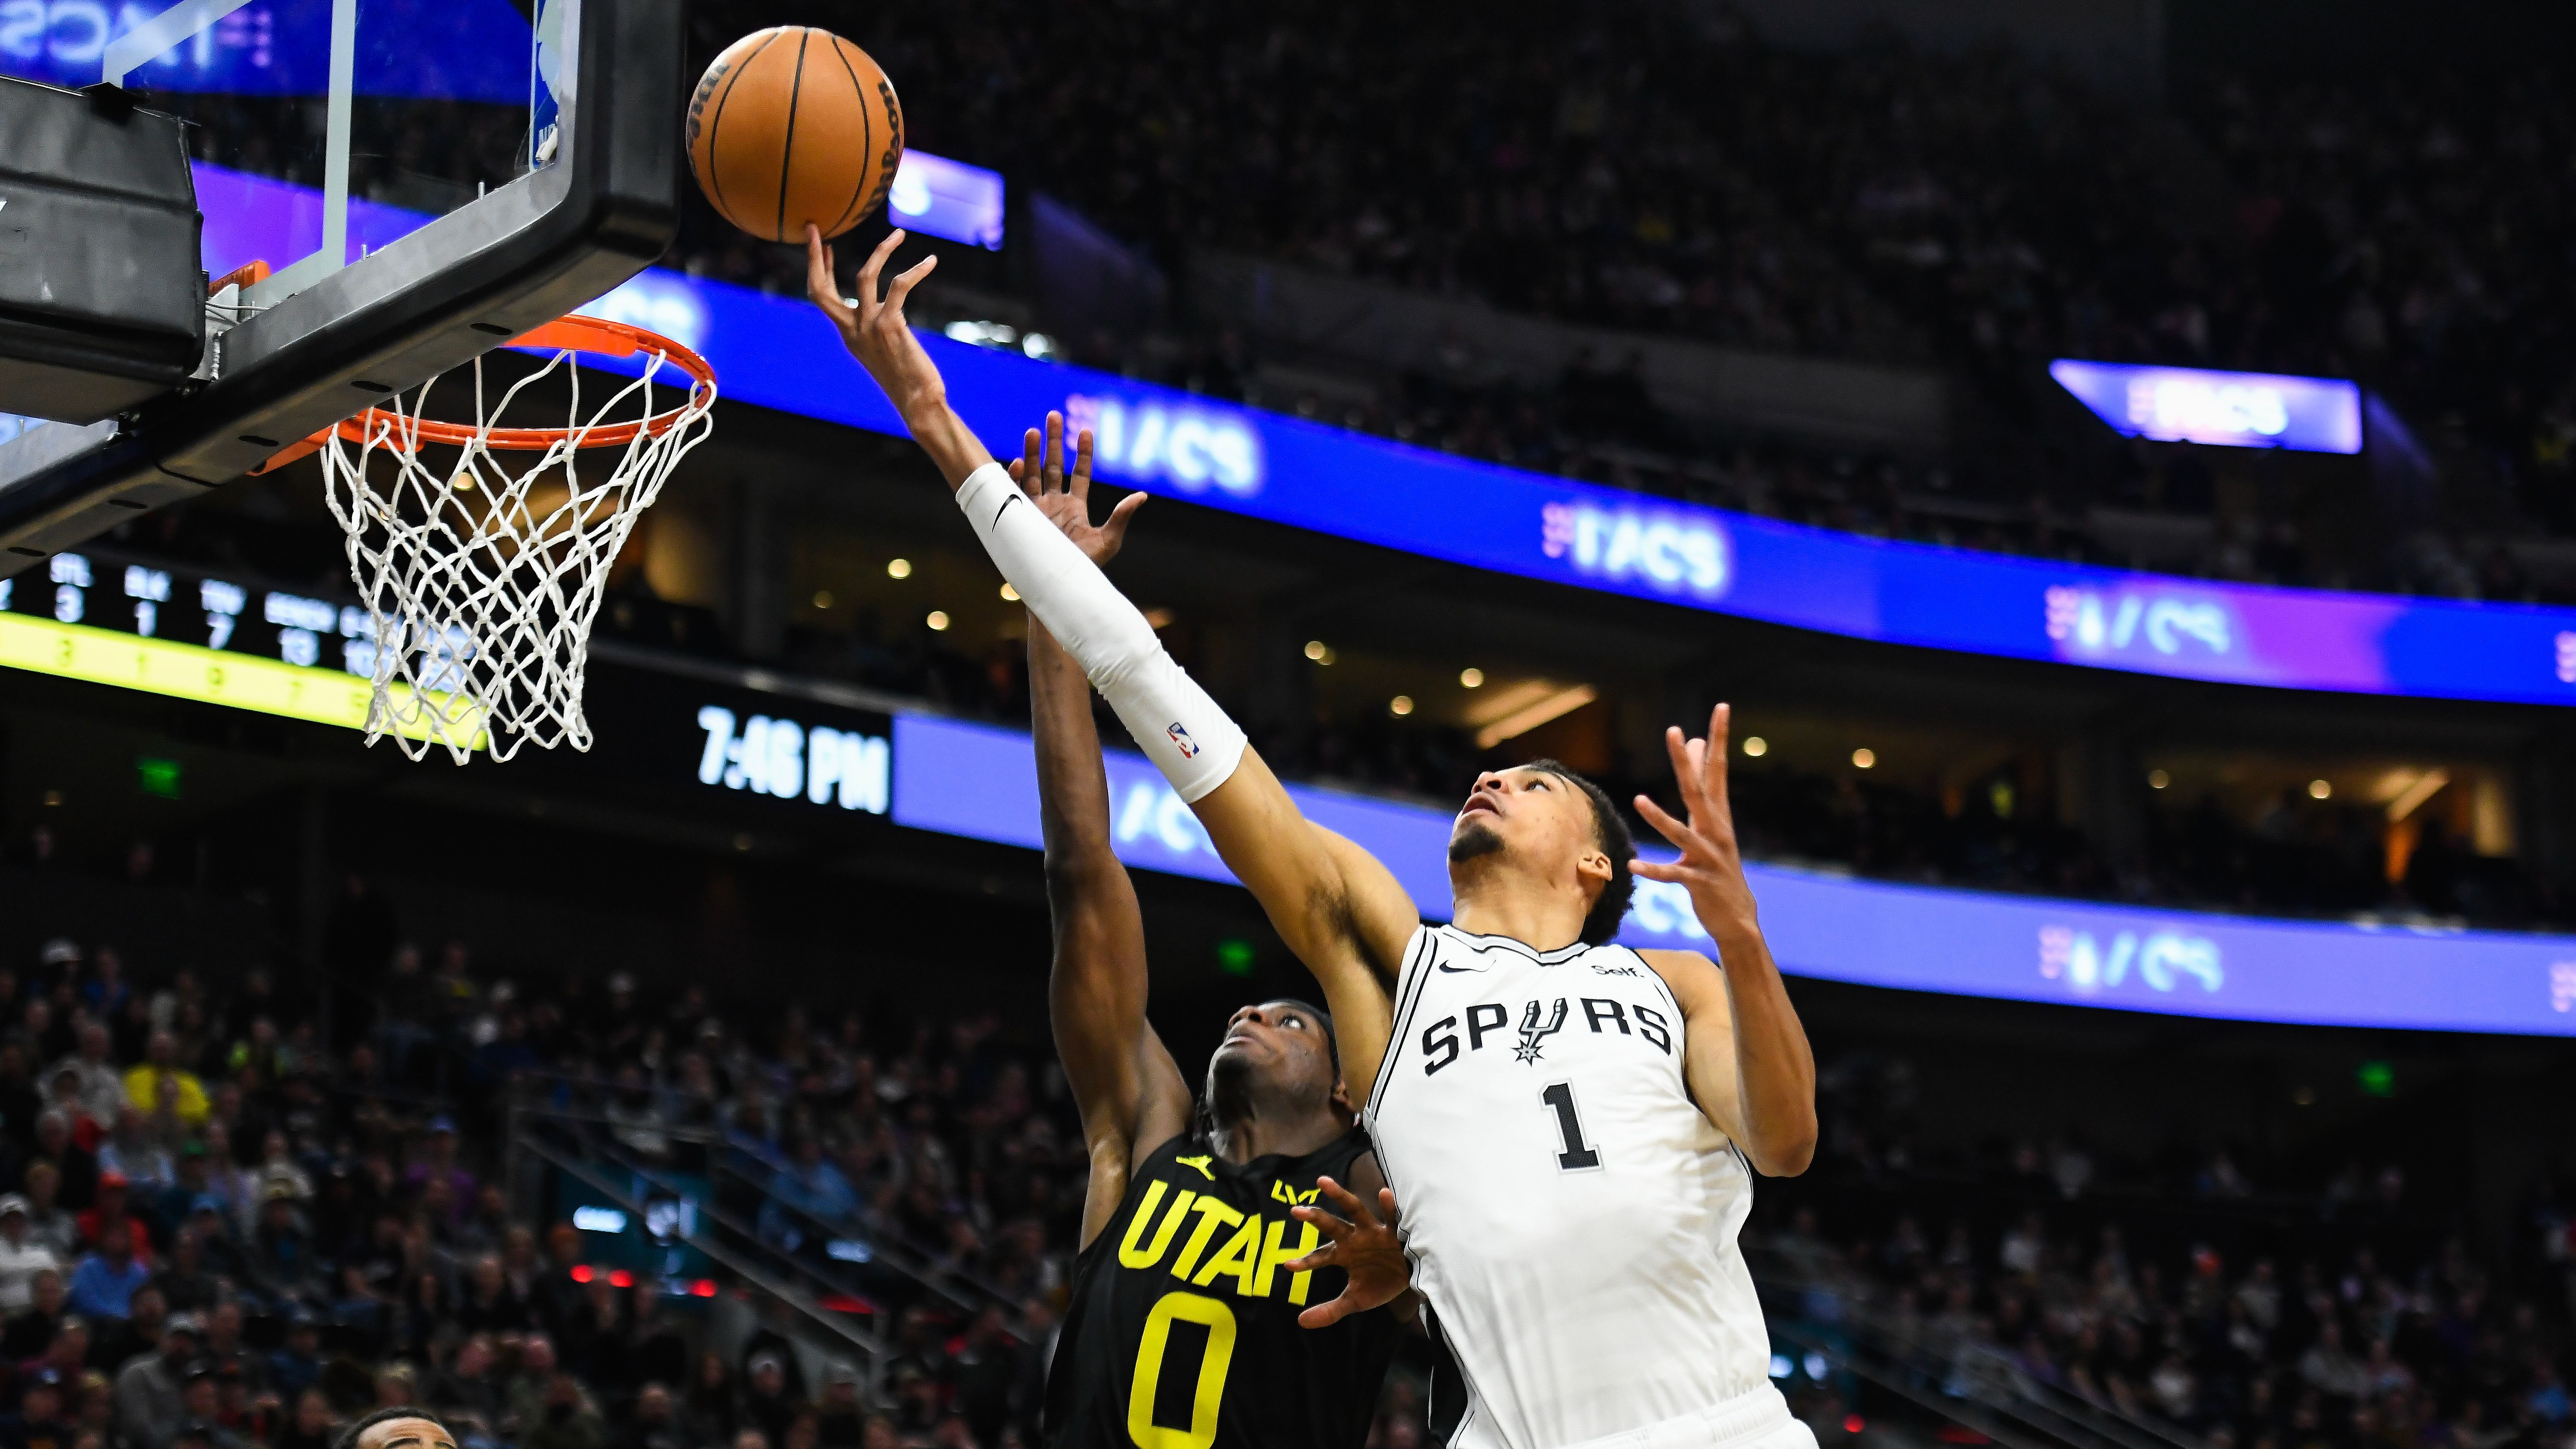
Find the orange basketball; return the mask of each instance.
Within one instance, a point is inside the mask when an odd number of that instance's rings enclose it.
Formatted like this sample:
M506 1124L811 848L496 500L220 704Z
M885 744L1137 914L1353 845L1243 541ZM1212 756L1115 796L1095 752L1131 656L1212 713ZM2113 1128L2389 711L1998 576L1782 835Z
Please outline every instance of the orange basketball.
M725 50L704 73L689 107L686 132L691 167L707 199L726 218L750 234L775 242L801 242L808 222L829 238L850 230L885 201L904 149L902 113L894 89L878 65L859 47L817 27L781 26L748 34Z

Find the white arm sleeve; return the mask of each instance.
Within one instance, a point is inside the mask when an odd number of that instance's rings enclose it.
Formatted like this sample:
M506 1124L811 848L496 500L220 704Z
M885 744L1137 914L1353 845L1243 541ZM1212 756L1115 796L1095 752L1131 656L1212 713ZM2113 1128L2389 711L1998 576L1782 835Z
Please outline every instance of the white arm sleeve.
M1169 655L1142 614L1066 536L1031 503L1000 462L977 468L954 495L976 534L1015 591L1080 665L1142 749L1186 802L1195 804L1233 774L1247 745L1243 732Z

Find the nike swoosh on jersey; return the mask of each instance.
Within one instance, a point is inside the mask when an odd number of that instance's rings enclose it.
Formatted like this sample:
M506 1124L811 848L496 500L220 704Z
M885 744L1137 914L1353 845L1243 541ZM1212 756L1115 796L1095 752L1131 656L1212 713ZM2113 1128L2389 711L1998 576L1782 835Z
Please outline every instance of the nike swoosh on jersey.
M1468 967L1454 966L1439 962L1436 967L1439 972L1455 974L1473 974L1483 972L1486 968L1480 967Z

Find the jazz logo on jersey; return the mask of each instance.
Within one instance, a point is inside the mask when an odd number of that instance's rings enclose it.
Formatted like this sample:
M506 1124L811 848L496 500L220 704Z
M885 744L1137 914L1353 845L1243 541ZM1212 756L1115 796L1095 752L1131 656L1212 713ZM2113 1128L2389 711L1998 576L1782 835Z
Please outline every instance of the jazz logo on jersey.
M1520 1040L1515 1049L1515 1060L1525 1064L1535 1064L1543 1054L1546 1038L1563 1029L1568 1015L1567 1000L1560 997L1554 1003L1553 1017L1545 1028L1539 1026L1541 1003L1535 999L1527 1004L1520 1030Z
M1190 735L1182 724L1175 722L1167 727L1167 734L1179 750L1183 759L1193 758L1200 752L1200 747Z
M1217 1198L1182 1188L1163 1210L1168 1184L1160 1178L1150 1181L1118 1245L1118 1263L1131 1270L1149 1270L1170 1257L1169 1275L1201 1289L1226 1279L1238 1297L1270 1298L1278 1284L1279 1268L1316 1250L1322 1239L1312 1223L1298 1223L1295 1241L1286 1238L1290 1221L1241 1212ZM1289 1274L1285 1296L1292 1305L1306 1305L1311 1291L1312 1269ZM1195 1222L1185 1237L1180 1230L1195 1217Z
M1458 1062L1462 1056L1483 1050L1489 1036L1505 1038L1511 1017L1507 1005L1477 1001L1462 1012L1466 1041L1463 1049L1460 1040L1461 1015L1446 1015L1423 1029L1420 1040L1426 1077ZM1654 1006L1586 996L1570 1003L1580 1009L1585 1027L1594 1035L1614 1035L1645 1043L1669 1057L1673 1048L1672 1022ZM1534 1064L1541 1059L1549 1038L1566 1028L1572 1015L1567 998L1526 1002L1513 1055L1517 1062Z

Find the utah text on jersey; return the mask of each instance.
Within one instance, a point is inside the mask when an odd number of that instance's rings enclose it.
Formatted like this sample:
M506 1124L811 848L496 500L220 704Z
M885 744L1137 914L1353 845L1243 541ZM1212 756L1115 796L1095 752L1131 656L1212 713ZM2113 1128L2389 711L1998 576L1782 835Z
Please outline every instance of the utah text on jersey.
M1280 1286L1279 1267L1317 1249L1320 1235L1312 1224L1292 1222L1286 1208L1314 1201L1316 1190L1297 1191L1274 1181L1271 1193L1283 1203L1277 1216L1239 1211L1218 1198L1180 1187L1164 1207L1169 1184L1158 1178L1150 1182L1117 1247L1120 1266L1145 1271L1169 1259L1171 1277L1204 1289L1222 1282L1239 1298L1269 1298ZM1290 1304L1305 1305L1310 1294L1312 1271L1287 1274L1284 1294ZM1207 1158L1180 1157L1176 1164L1207 1172ZM1296 1228L1292 1242L1287 1231Z

